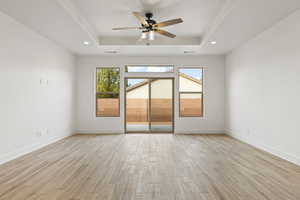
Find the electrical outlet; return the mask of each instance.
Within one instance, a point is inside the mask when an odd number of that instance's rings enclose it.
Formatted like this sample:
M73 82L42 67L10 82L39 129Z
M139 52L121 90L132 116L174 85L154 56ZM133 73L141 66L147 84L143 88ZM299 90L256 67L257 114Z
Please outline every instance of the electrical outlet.
M43 85L48 85L49 84L49 80L44 78L40 78L40 85L45 86Z

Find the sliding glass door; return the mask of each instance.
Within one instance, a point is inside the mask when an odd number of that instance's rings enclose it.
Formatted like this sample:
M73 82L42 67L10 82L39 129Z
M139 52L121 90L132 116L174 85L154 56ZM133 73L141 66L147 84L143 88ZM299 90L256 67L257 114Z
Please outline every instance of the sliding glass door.
M126 78L126 83L125 122L126 133L172 133L174 128L173 113L174 109L173 94L173 79L169 78L142 78L144 79L136 78Z
M155 79L151 81L150 88L150 127L152 132L172 132L173 128L173 80L171 79Z
M149 80L147 79L126 79L126 115L125 119L126 123L126 130L129 132L150 132L149 115Z

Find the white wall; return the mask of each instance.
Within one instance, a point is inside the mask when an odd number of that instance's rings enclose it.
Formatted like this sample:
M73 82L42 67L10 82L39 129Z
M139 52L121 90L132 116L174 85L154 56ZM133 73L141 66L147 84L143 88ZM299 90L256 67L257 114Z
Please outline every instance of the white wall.
M300 164L300 114L300 38L300 11L298 11L281 21L270 29L261 34L227 56L226 63L226 128L232 135L244 141L294 162Z
M25 153L33 150L71 134L73 131L74 89L74 58L70 53L30 30L4 14L0 13L0 22L1 26L0 37L0 120L0 164ZM39 136L42 132L44 136Z
M95 117L95 67L108 66L120 67L122 70L121 76L124 77L124 66L127 64L173 64L177 67L184 66L205 66L204 88L205 98L204 97L205 111L204 118L179 118L178 107L178 93L176 88L175 93L175 132L180 133L220 133L224 132L224 65L225 61L223 56L188 56L166 57L146 57L120 56L105 56L101 57L93 56L82 56L77 59L77 123L77 133L124 133L124 82L121 80L121 116L116 118L111 118L107 117L99 118ZM174 74L170 73L163 73L164 76L174 77ZM178 88L178 83L177 76L175 76L175 87ZM135 77L145 76L145 74L136 73ZM156 74L151 74L150 72L149 76L156 76Z

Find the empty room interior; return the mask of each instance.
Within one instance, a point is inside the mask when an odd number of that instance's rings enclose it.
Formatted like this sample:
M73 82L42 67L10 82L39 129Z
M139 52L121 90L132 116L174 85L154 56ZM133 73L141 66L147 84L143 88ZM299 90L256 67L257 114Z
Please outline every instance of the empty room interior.
M0 200L300 200L300 0L93 0L0 0Z

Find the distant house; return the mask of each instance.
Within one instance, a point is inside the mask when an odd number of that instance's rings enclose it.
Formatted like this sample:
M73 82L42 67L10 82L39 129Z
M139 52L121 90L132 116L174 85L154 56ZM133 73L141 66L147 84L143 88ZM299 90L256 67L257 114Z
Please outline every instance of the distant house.
M172 114L170 113L172 105L172 84L169 83L170 79L160 79L156 80L151 80L151 109L152 113L155 113L151 120L159 122L165 122L172 121ZM148 107L149 89L148 80L146 80L133 85L132 85L126 89L126 97L127 111L126 115L127 119L127 122L144 122L148 120ZM202 80L199 80L185 74L180 73L179 75L180 87L181 85L180 91L188 92L197 91L202 92ZM189 94L185 100L185 98L181 98L182 109L186 109L185 112L190 112L192 116L194 111L200 110L201 105L201 101L199 99L199 94ZM193 105L193 110L189 110L190 106L187 105Z
M159 79L157 80L152 80L151 84L152 90L154 93L152 91L151 97L154 98L168 98L172 97L172 89L170 84L165 84L170 80ZM180 87L181 85L180 91L184 91L186 92L193 91L197 91L202 92L202 80L199 80L185 74L181 73L179 75ZM148 80L145 80L145 81L135 84L131 86L126 89L127 93L127 98L133 98L131 99L138 98L147 98L148 94Z

